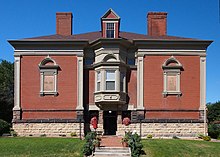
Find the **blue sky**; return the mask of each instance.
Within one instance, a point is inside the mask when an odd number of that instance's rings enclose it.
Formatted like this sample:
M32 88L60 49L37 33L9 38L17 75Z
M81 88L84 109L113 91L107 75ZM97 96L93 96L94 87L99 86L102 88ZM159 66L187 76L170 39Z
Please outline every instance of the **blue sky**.
M6 40L11 39L19 39L46 35L55 34L55 12L73 12L73 33L76 34L100 30L100 17L111 7L121 18L121 30L124 31L146 34L146 14L150 11L162 11L168 12L168 35L195 38L200 39L215 40L208 49L207 54L207 102L215 102L220 100L220 21L220 9L219 0L141 0L5 0L1 0L0 7L0 58L13 62L13 49Z

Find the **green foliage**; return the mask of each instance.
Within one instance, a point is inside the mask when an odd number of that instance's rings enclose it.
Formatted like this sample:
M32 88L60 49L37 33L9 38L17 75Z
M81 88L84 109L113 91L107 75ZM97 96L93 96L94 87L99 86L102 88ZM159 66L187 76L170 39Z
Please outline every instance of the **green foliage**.
M13 96L14 94L14 67L13 63L11 63L5 60L4 60L0 62L0 119L2 119L8 122L11 122L12 120L12 111L14 100Z
M152 134L148 134L147 137L148 139L152 139L153 137L153 135Z
M41 134L40 137L46 137L46 134Z
M16 137L18 136L17 132L12 129L10 129L10 132L11 136Z
M174 139L181 139L179 137L175 136L171 137Z
M210 141L211 139L211 137L209 136L203 136L202 140L203 139L205 141Z
M208 132L209 136L211 136L213 138L218 139L216 138L220 137L220 124L209 124L208 127Z
M200 139L203 139L204 135L202 134L198 134L198 136L196 136Z
M131 149L131 156L134 157L139 157L141 154L143 146L141 142L141 140L140 136L136 133L132 134L129 132L127 133L126 133L129 139L128 142L128 144Z
M0 120L0 135L1 137L3 133L9 133L10 129L10 125L5 121L1 119Z
M97 135L96 132L90 132L85 136L85 140L86 142L83 147L83 154L87 156L91 155L95 148L95 145L99 142L100 142L98 138L97 139Z
M73 132L69 135L72 137L76 137L77 136L76 132Z
M217 102L212 104L207 104L208 112L207 116L209 123L213 123L219 121L220 121L220 101Z

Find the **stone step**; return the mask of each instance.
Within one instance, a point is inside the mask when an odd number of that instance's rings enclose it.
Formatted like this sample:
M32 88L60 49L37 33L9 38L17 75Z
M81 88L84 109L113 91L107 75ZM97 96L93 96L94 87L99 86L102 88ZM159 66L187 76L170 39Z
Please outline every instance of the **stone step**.
M104 157L108 156L117 157L115 156L120 157L131 157L130 148L128 147L99 147L95 149L94 156L97 157Z

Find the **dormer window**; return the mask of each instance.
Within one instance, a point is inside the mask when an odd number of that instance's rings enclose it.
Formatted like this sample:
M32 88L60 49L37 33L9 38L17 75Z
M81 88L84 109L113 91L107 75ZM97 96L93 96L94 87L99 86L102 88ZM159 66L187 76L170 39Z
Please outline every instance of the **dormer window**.
M109 9L101 18L101 27L102 37L105 38L119 38L119 34L120 22L120 17L111 9Z
M114 38L115 36L115 24L113 23L106 23L106 37L109 38Z

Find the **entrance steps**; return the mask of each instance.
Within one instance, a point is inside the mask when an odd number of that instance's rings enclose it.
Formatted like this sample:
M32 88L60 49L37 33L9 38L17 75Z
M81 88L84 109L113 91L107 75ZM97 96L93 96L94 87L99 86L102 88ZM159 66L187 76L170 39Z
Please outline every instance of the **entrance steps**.
M99 147L95 148L94 156L97 157L109 157L107 156L116 157L131 157L131 152L129 147Z

